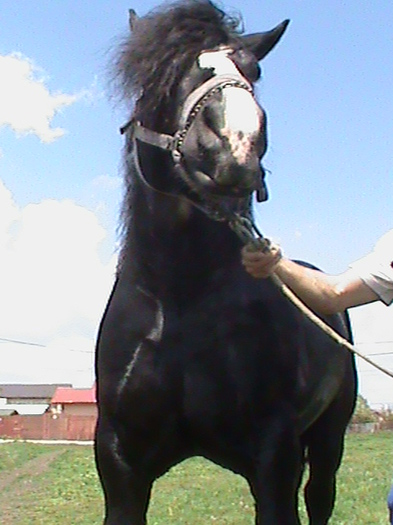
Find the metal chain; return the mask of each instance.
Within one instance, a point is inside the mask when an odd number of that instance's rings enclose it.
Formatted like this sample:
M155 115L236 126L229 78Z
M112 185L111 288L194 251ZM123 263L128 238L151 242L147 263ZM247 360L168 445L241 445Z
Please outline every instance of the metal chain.
M176 133L174 139L175 137L173 152L177 158L181 158L181 149L185 138L192 124L197 116L201 110L206 104L209 99L216 94L222 91L228 87L236 87L245 89L251 93L253 92L252 88L247 84L239 80L229 80L217 86L208 91L199 101L193 108L187 118L184 128Z

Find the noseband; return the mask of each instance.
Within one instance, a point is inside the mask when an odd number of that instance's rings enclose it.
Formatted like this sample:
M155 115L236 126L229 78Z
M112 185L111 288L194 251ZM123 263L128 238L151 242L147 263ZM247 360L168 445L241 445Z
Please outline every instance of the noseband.
M182 147L187 134L193 122L201 110L212 96L228 87L235 87L244 89L253 94L253 89L251 84L240 74L231 73L230 75L215 75L206 81L190 93L185 102L180 116L178 129L174 135L170 135L156 132L145 127L138 120L132 119L124 126L119 130L123 134L129 131L131 140L137 139L145 143L158 147L171 153L175 165L180 165L183 156L182 151Z

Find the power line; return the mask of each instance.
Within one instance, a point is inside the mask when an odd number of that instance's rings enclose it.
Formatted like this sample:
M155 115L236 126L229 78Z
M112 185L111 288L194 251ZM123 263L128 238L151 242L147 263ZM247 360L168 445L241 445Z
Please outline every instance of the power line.
M389 351L391 352L382 352L378 353L366 354L369 356L378 356L389 355L393 355L393 351Z
M18 340L13 339L5 338L0 337L0 341L3 342L7 342L19 344L24 345L34 346L41 347L46 347L46 345L38 343Z
M8 338L0 337L0 342L5 342L23 345L29 346L33 346L43 348L48 348L48 345L43 344L34 342L19 340ZM389 340L387 341L363 342L357 342L355 346L366 345L392 344L393 340ZM374 356L393 355L393 351L388 351L390 352L385 352L365 354L368 356ZM71 352L86 353L90 354L94 353L94 350L85 350L69 349L65 349Z
M0 337L0 342L6 342L10 343L23 345L32 346L43 348L48 348L48 345L32 342L13 339ZM73 349L67 348L69 349L63 349L72 352L74 352L92 354L94 353L94 350L81 350Z
M387 341L383 341L365 342L356 342L356 346L365 345L370 345L385 344L389 344L393 343L393 340L389 340Z

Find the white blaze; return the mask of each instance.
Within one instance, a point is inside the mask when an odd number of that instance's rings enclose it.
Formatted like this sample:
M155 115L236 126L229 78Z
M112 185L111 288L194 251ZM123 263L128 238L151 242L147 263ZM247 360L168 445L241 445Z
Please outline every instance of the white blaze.
M229 143L233 154L239 164L247 162L252 145L252 139L260 132L261 126L261 111L256 102L252 94L243 88L235 87L226 87L222 92L224 103L224 127L221 131L222 136L227 137ZM198 63L201 69L213 69L214 75L242 75L234 63L227 55L232 51L229 49L219 49L221 50L204 52L199 56Z
M232 74L239 75L239 71L236 66L228 56L228 54L231 50L227 48L214 51L206 51L202 53L199 57L198 62L201 69L213 69L215 75L221 75Z

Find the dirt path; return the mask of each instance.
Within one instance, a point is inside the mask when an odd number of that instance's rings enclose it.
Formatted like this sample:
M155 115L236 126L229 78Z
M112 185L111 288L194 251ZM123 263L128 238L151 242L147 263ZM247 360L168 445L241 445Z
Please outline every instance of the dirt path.
M3 525L17 525L20 523L19 518L21 512L23 512L23 495L32 490L32 485L36 476L42 476L48 469L50 465L54 460L65 452L64 449L55 448L50 450L27 462L22 466L8 473L2 473L0 476L0 523ZM5 491L3 490L13 484L12 490Z

